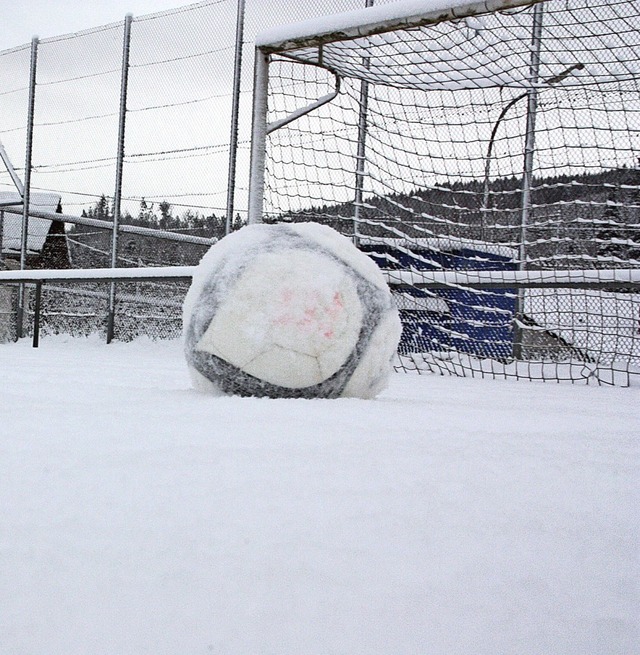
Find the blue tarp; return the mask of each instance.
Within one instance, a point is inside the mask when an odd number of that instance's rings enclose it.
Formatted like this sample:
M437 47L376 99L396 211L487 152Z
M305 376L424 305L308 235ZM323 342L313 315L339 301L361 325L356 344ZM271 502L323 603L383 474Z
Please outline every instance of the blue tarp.
M513 350L513 320L516 308L516 291L512 289L466 290L459 288L428 290L412 288L402 290L402 298L398 304L403 324L403 330L399 353L458 351L484 358L500 359L510 358ZM382 269L401 270L516 270L517 265L513 257L475 244L471 247L460 246L444 251L404 242L400 243L360 243L360 249L372 257Z

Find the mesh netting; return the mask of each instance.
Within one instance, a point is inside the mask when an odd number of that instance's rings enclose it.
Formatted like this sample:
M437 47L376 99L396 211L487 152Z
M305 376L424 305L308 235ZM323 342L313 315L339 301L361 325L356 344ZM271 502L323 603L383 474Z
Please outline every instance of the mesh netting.
M154 339L171 339L180 337L182 328L182 304L189 286L189 282L177 281L121 282L117 285L115 338L121 341L128 341L140 337ZM107 332L110 282L75 282L50 281L42 286L38 326L40 336L64 334L76 337L85 337L96 334L105 339ZM0 343L15 339L15 313L13 309L18 291L18 286L0 285ZM34 286L27 286L25 308L25 336L33 336L36 306L36 292Z
M539 5L324 43L310 47L273 48L269 69L268 122L272 127L298 109L336 91L338 97L268 135L264 198L266 221L319 220L350 236L386 270L423 271L422 284L404 283L397 294L405 329L400 349L401 367L416 370L561 379L585 379L611 370L640 371L638 285L630 271L640 266L640 171L638 131L640 116L638 4L550 0ZM580 270L593 283L586 288L531 288L515 283L515 272ZM512 288L466 288L464 271L503 271ZM425 283L429 272L454 270L459 274L457 284L447 289ZM588 272L617 269L628 284L608 286Z

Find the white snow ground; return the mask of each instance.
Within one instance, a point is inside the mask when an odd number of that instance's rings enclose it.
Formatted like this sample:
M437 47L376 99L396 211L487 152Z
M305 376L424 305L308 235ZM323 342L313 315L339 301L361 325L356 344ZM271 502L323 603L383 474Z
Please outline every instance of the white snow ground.
M191 390L179 342L137 342L126 344L48 337L34 350L28 341L0 345L0 649L1 655L171 655L220 654L373 655L630 654L640 652L640 522L639 463L640 417L637 389L562 385L396 374L389 389L376 400L277 400L210 397Z

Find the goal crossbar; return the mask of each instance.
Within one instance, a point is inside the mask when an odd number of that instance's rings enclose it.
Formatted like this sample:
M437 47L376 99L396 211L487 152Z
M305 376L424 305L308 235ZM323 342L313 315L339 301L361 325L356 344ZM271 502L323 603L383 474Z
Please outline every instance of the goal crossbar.
M306 20L265 30L256 36L255 44L263 53L282 52L298 48L320 46L340 40L360 38L400 29L414 28L438 23L447 20L458 19L535 4L542 0L428 0L405 0L405 1L363 8L337 14L321 19Z

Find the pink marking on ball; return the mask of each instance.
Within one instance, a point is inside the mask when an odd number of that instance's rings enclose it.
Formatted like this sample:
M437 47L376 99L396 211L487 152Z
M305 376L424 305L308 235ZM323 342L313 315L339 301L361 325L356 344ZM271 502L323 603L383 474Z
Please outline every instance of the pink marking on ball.
M315 331L327 339L335 338L335 331L333 325L344 309L344 303L341 294L336 291L329 305L323 305L321 294L317 291L312 292L305 300L303 307L298 311L291 307L297 298L295 291L291 288L281 289L280 298L281 313L272 320L273 325L282 327L291 326L303 331Z

